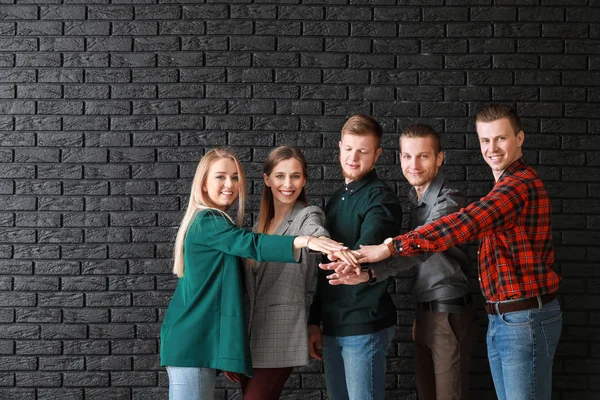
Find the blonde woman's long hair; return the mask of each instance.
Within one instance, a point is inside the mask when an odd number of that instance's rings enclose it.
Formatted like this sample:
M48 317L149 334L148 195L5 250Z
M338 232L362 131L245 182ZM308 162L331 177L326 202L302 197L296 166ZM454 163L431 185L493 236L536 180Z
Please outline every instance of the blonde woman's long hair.
M237 157L231 149L225 148L216 148L206 153L200 160L193 179L189 201L185 214L183 218L176 237L174 249L174 264L173 271L179 278L183 277L184 271L184 242L186 234L190 224L197 213L205 209L214 209L220 212L208 196L204 193L202 189L207 179L209 169L213 163L223 158L230 158L235 164L238 172L239 186L237 222L237 226L242 226L244 215L244 207L246 196L246 182L245 173L243 168ZM222 213L225 215L229 218L228 214Z

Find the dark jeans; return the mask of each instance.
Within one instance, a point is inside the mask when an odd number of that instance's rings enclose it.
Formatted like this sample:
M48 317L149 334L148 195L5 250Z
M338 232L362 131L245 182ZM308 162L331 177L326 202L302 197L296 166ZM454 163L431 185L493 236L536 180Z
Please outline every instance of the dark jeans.
M477 333L479 328L474 305L470 304L463 307L463 314L436 312L417 310L416 315L414 336L416 347L416 376L418 395L419 400L466 400L469 396L469 374L472 352L476 343Z
M243 400L277 400L281 393L285 384L293 369L293 367L288 367L284 368L253 368L253 378L243 377L241 384L242 384Z

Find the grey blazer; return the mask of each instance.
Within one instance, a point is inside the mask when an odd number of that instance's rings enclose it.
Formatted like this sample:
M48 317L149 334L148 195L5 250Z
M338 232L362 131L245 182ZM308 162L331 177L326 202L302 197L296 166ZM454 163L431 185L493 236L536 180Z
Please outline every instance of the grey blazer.
M247 263L245 267L246 289L246 307L249 324L250 347L252 358L253 368L272 368L300 366L308 364L307 310L309 305L310 294L314 292L316 284L316 269L320 255L307 253L306 249L302 249L301 264L291 264L271 262L254 263L254 267ZM280 235L303 236L330 236L324 226L325 216L322 210L315 206L307 206L297 203L273 234Z

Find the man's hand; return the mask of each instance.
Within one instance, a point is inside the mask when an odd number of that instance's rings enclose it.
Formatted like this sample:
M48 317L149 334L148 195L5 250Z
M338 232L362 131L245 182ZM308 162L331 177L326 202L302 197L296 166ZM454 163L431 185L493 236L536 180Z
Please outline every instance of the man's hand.
M355 250L347 250L343 250L337 251L331 254L327 254L327 258L331 261L343 261L346 263L355 267L360 267L358 259L361 257L359 251Z
M391 256L390 250L388 248L384 243L379 245L372 245L366 246L360 245L360 251L361 257L359 260L360 263L374 263L385 259Z
M366 282L370 279L367 272L360 272L358 275L353 272L348 273L336 272L335 273L328 275L327 278L329 280L329 284L334 285L355 285Z
M348 250L342 250L334 252L333 256L334 260L342 261L351 266L360 269L360 267L358 259L360 258L360 254L358 251Z
M319 237L303 236L299 236L294 239L293 244L293 248L296 250L302 248L307 247L311 250L327 254L331 254L337 251L346 249L348 248L341 243L324 236Z
M312 357L318 360L322 360L322 336L321 331L319 327L315 325L308 325L308 333L309 339L308 337L309 352Z

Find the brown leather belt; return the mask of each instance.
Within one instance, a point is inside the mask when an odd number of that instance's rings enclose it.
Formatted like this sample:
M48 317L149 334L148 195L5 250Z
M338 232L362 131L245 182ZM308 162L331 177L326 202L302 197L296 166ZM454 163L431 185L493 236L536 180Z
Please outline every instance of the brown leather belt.
M488 314L492 314L496 315L519 311L538 308L556 298L556 292L540 296L513 301L493 303L489 302L485 304L485 308Z

